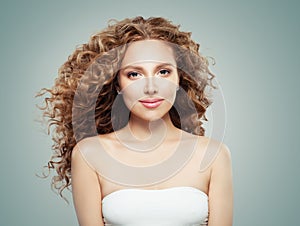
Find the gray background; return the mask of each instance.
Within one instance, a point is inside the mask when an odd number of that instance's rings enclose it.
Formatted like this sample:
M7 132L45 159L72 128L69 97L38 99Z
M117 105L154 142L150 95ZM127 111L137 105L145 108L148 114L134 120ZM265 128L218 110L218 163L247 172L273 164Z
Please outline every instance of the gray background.
M192 31L194 39L201 44L202 52L215 58L218 63L212 69L216 74L225 96L227 113L227 125L224 143L228 145L232 153L235 197L234 204L234 226L259 225L299 225L299 193L300 187L299 174L299 118L300 112L299 99L299 42L300 38L299 23L299 6L297 1L148 1L82 1L2 1L0 9L1 39L1 148L0 225L56 226L77 225L76 217L72 204L68 205L49 189L50 179L42 180L35 176L42 168L51 155L51 140L34 120L40 113L34 108L38 101L33 98L39 88L51 86L60 66L74 50L75 46L87 42L91 34L105 27L108 19L114 18L119 19L141 15L145 17L154 16L163 16L182 26L183 30ZM66 192L67 196L71 202L70 193Z

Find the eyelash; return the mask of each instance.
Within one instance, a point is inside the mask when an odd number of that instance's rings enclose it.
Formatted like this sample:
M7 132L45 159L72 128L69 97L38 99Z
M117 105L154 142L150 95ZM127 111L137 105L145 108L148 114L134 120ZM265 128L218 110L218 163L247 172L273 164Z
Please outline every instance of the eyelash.
M136 74L139 75L141 73L135 72L129 72L128 74L127 72L127 76L128 78L132 77L132 75L132 74ZM137 77L138 76L133 76L133 77Z
M169 75L172 71L168 69L163 69L159 70L159 74L160 73L163 71L167 73L165 74L163 74L162 77L167 77L167 75ZM130 78L132 77L132 73L133 74L140 75L142 75L142 74L138 72L133 71L128 73L127 72L127 77ZM133 77L137 77L138 76L133 76Z

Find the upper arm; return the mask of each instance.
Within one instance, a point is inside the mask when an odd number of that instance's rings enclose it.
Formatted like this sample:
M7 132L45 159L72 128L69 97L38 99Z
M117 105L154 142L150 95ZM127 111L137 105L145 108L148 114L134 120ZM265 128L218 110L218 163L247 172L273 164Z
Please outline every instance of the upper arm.
M232 226L233 220L233 192L232 175L231 156L229 148L223 143L220 148L221 148L212 166L211 177L209 187L209 219L208 226Z
M83 157L78 144L74 148L72 152L71 168L72 188L72 192L74 205L76 213L80 226L103 226L102 216L101 201L101 190L100 185L96 171L91 168Z

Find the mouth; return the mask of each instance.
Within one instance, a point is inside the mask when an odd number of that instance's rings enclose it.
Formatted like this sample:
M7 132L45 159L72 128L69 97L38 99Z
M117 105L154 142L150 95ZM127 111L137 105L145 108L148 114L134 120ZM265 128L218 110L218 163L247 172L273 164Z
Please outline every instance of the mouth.
M163 101L165 99L152 98L148 98L150 99L139 100L139 103L140 101L143 105L144 106L147 108L155 108L159 106Z

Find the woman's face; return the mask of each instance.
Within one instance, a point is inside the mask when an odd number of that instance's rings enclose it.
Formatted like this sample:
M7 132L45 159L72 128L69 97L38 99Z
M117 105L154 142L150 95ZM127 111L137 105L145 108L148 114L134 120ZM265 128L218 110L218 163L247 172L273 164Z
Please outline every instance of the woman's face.
M176 90L179 85L179 79L176 66L176 62L174 57L173 50L165 42L157 40L144 40L131 43L127 49L121 65L121 69L119 75L119 84L125 104L130 110L132 115L141 119L149 121L153 121L164 117L170 110L175 100L176 94Z

